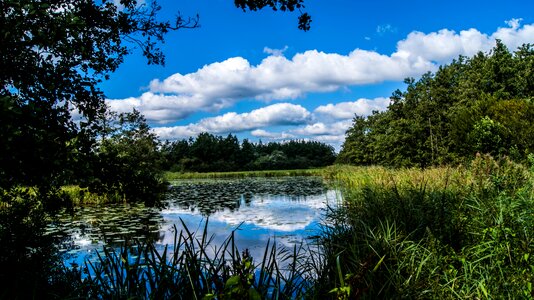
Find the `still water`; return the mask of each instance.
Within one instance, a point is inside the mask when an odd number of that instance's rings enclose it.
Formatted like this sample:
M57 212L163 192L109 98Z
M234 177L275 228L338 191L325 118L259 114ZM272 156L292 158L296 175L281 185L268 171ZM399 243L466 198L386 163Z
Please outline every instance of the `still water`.
M292 247L306 241L306 237L319 234L319 225L327 206L335 206L340 197L338 192L328 188L319 177L284 177L282 178L260 178L213 180L187 180L174 182L164 202L164 208L148 208L141 204L117 204L102 206L89 206L77 208L74 212L64 212L59 215L58 221L51 223L47 229L48 234L55 236L59 241L59 250L64 256L66 262L81 264L86 259L91 259L105 246L118 246L136 240L152 241L161 250L166 244L173 245L174 229L182 230L184 223L190 231L196 231L200 234L208 220L208 234L213 236L212 245L220 245L232 231L236 229L236 242L240 249L249 249L253 257L261 258L268 240L275 241L279 246Z

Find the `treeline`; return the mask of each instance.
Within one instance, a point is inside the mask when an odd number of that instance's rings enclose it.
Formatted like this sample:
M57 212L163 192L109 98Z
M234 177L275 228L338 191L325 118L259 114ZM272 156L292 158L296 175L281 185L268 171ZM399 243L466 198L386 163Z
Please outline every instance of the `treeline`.
M473 157L477 153L486 153L495 156L507 156L516 161L523 162L534 150L534 47L529 44L521 46L512 54L500 40L496 45L487 55L481 52L470 58L461 56L448 65L442 66L435 74L427 73L417 81L412 78L404 80L407 85L406 91L396 90L391 97L391 103L386 111L374 113L367 117L355 116L352 127L346 132L346 140L338 157L338 162L363 165L410 166L424 167L432 165L457 164Z
M335 161L336 155L332 146L316 141L293 140L286 142L253 143L245 138L241 143L235 135L230 134L226 137L218 136L208 133L201 133L194 140L193 138L164 143L162 147L163 169L184 172L190 171L197 172L230 171L287 169L299 169L328 166Z

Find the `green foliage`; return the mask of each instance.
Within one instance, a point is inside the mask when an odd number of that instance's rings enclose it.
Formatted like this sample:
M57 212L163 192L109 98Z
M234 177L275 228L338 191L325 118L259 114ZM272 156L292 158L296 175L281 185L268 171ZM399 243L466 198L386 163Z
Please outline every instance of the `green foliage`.
M331 146L315 141L291 141L279 143L272 142L267 144L260 143L254 144L244 139L240 145L237 137L230 134L225 138L207 133L202 133L195 139L175 141L164 145L162 151L165 158L164 167L169 171L196 172L222 172L256 170L279 170L323 167L332 164L335 159L335 152Z
M238 178L271 177L304 176L322 176L324 172L324 169L318 169L308 169L286 170L274 170L252 171L223 172L202 172L204 173L190 172L183 173L175 172L165 172L164 175L165 180L170 181L174 181L184 179L202 179L225 178Z
M297 261L303 259L302 249L296 246L292 251L278 248L275 244L267 243L262 261L256 264L246 249L241 253L235 244L235 230L219 247L211 248L212 237L208 236L206 223L202 232L192 232L182 223L185 229L179 232L176 227L172 251L167 246L161 251L150 244L125 245L117 251L109 248L104 248L103 254L99 254L96 262L87 261L73 271L62 270L68 274L74 273L70 297L76 297L98 299L120 299L124 298L159 299L282 299L302 298L309 292L311 275L305 269L296 267Z
M511 54L502 42L498 41L492 51L486 54L480 53L470 58L460 57L449 65L441 66L435 74L426 73L416 82L412 77L404 81L407 85L406 91L395 91L391 97L391 103L386 111L374 113L366 118L359 116L354 118L352 127L346 132L346 138L338 158L338 162L362 165L379 165L400 167L425 166L463 163L472 158L476 152L487 153L497 156L509 156L517 161L524 162L528 154L534 152L534 121L533 86L534 76L529 66L534 65L534 48L529 44L519 48Z
M69 289L70 282L56 271L60 263L60 258L51 238L43 235L43 230L47 222L47 213L50 209L44 207L49 203L60 203L64 201L62 193L58 191L39 191L34 188L17 188L0 191L0 281L3 288L0 291L0 298L7 299L52 298L56 294Z
M511 133L506 130L508 129L498 122L491 119L487 116L486 116L474 124L473 129L469 134L470 143L475 151L482 153L487 153L496 156L506 151L507 138Z
M124 9L120 10L111 2L62 0L50 2L27 0L20 1L2 0L1 5L4 13L0 23L0 91L0 121L3 127L1 135L0 184L7 188L14 185L46 185L59 186L72 178L94 143L94 139L101 129L105 108L104 95L96 86L119 66L133 47L140 47L149 63L160 64L164 62L163 55L156 45L163 40L164 34L170 30L197 25L179 17L173 24L166 21L158 21L157 14L159 8L155 2L139 6L136 0L121 0ZM70 115L76 111L81 115L81 121L76 124Z
M298 18L298 28L304 31L310 30L311 16L307 13L301 11L304 7L304 0L272 0L268 1L248 0L234 0L235 6L244 10L248 9L252 11L260 10L266 7L269 7L275 11L292 11L297 10L301 13Z
M384 298L436 299L477 298L531 298L534 265L531 260L534 238L531 233L534 228L533 209L534 192L532 174L523 166L506 159L497 161L487 155L478 155L469 167L427 169L423 170L410 169L390 170L382 168L351 168L343 167L331 168L330 177L339 179L344 197L344 205L328 213L329 221L321 240L327 261L325 270L317 282L335 283L335 292L341 299L349 292L348 297L369 299Z
M117 195L125 201L143 201L149 205L157 204L161 195L165 190L165 185L162 179L162 172L160 166L161 156L158 149L159 143L155 134L151 132L144 118L139 112L134 110L134 112L115 115L109 121L106 133L101 139L98 144L90 174L82 179L82 185L88 186L90 191L100 194Z

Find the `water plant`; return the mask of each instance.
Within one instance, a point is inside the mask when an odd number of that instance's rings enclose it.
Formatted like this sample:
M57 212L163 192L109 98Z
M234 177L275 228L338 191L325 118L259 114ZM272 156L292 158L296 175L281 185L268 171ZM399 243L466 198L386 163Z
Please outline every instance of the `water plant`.
M207 233L207 220L201 232L191 232L183 222L184 229L179 232L175 226L174 244L158 250L153 244L137 242L126 244L118 249L104 248L94 261L87 260L83 266L76 266L72 269L65 268L65 273L75 274L75 288L69 296L102 299L140 298L145 299L282 299L305 298L310 291L312 282L311 273L300 265L304 254L302 246L295 246L293 250L279 248L274 241L267 243L263 258L259 263L254 262L247 249L240 250L235 243L235 229L221 245L211 245L212 238Z

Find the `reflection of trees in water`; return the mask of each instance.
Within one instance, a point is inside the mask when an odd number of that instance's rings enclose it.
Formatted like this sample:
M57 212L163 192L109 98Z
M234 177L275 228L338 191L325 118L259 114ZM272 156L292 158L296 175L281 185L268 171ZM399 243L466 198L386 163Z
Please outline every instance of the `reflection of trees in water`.
M287 177L285 178L251 178L236 180L187 181L172 187L167 198L169 204L192 210L198 209L204 215L209 215L217 211L228 209L232 211L239 209L242 205L249 206L255 195L282 196L290 201L303 201L308 196L320 195L326 193L326 188L321 178L311 177Z

